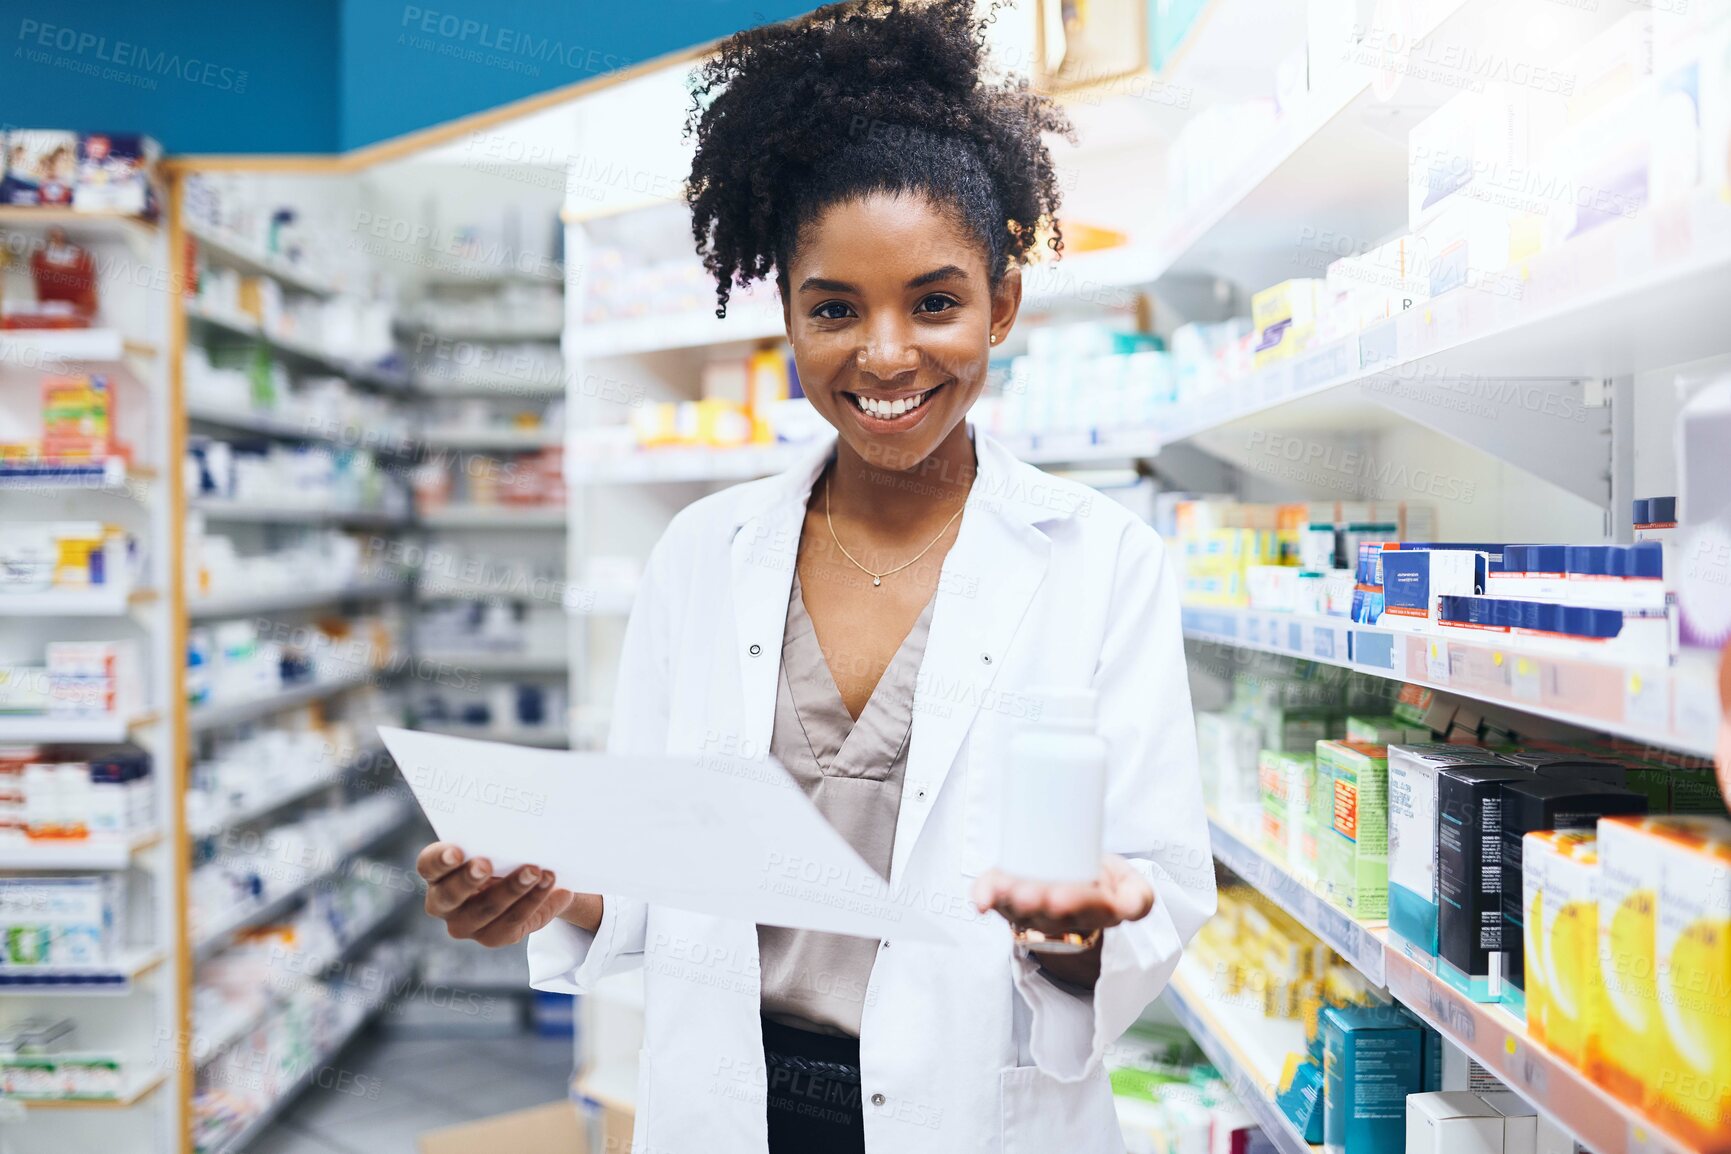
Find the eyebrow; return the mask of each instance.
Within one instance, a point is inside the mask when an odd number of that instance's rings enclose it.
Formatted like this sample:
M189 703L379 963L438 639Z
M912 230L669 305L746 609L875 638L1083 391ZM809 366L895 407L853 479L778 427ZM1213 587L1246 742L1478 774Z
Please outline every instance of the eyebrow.
M967 280L967 273L961 267L951 264L920 274L907 282L906 288L919 288L936 282L953 279ZM818 277L808 277L800 284L799 291L814 290L858 295L858 287L850 283Z

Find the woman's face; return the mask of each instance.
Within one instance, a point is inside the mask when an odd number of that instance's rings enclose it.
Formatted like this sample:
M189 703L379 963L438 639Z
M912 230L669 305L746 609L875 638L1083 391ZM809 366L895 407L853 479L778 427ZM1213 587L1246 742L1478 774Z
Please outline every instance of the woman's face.
M947 213L919 195L876 194L830 207L804 230L783 285L784 316L802 387L811 403L864 461L883 468L910 470L926 459L960 423L985 385L991 334L1001 340L1013 324L1020 301L1020 274L1012 268L994 294L988 281L986 248Z

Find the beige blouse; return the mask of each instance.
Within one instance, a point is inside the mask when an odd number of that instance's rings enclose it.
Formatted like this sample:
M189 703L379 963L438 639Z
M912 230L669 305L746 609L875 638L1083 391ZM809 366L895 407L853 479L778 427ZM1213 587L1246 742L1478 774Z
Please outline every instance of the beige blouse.
M830 823L881 877L889 874L911 728L915 682L926 647L935 597L929 601L888 665L857 721L850 715L832 678L807 611L796 571L789 600L770 750ZM859 1037L868 984L879 944L876 940L820 932L758 926L762 1013L775 1022L821 1033Z

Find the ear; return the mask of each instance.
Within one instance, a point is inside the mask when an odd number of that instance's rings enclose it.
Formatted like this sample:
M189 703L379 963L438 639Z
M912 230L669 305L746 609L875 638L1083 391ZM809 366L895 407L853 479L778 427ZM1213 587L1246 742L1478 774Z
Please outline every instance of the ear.
M992 297L990 334L997 336L996 344L1002 344L1013 327L1019 313L1023 292L1022 270L1019 264L1012 264L1002 278Z

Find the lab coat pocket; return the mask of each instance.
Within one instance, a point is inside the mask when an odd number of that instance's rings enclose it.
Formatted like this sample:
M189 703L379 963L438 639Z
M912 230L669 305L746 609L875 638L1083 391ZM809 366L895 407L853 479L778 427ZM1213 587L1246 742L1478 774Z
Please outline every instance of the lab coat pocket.
M1121 1154L1125 1149L1107 1077L1103 1072L1077 1082L1061 1082L1034 1066L1017 1066L1000 1071L1001 1154L1051 1154L1055 1151L1084 1151L1088 1154Z

